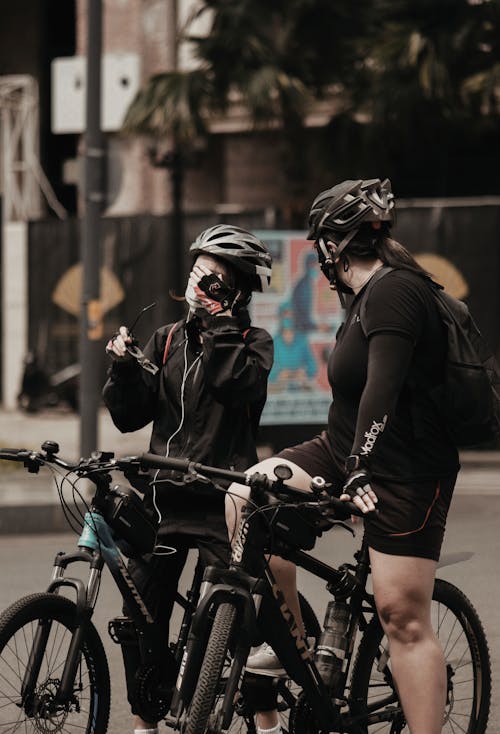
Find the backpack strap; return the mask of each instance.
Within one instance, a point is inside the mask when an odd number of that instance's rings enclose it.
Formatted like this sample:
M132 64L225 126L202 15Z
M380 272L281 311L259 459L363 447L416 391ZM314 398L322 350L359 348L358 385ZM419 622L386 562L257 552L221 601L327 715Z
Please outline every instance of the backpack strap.
M361 327L364 335L366 338L366 330L364 324L366 312L366 306L369 294L376 282L377 282L386 275L394 270L394 268L389 266L384 266L377 270L374 274L367 285L366 289L363 294L361 301L359 314Z
M182 323L182 321L178 321L173 324L170 329L168 333L164 349L163 355L162 364L165 365L167 360L174 332Z
M165 365L167 360L174 332L182 323L182 321L178 321L173 324L170 329L168 333L164 349L163 355L162 364ZM245 340L247 336L250 331L249 327L242 332L243 340Z

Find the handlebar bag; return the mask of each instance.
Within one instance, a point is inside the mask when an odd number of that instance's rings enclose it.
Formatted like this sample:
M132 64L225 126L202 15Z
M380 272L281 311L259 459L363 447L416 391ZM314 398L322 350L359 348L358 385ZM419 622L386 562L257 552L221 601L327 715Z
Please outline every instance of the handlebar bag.
M128 557L132 557L149 553L153 551L156 542L157 526L152 520L141 498L131 487L116 485L106 495L105 505L101 510L106 521L116 536L120 550Z
M267 508L262 510L270 535L270 545L277 540L283 542L292 549L312 550L318 537L322 535L322 530L317 511L305 508L281 507L279 508Z

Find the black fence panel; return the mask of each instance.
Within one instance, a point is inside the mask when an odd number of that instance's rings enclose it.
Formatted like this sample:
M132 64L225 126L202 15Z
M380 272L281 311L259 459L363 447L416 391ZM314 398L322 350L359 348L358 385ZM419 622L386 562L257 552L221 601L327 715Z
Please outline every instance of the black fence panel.
M28 291L29 295L28 314L29 318L28 333L28 350L36 353L39 365L51 373L78 360L78 322L76 318L57 306L51 298L60 277L79 260L79 223L75 220L49 220L32 222L29 226L28 241Z
M495 205L453 205L448 204L417 207L398 207L394 237L415 254L432 253L445 258L459 270L468 285L468 294L464 299L468 305L478 325L491 347L500 356L500 238L500 202Z

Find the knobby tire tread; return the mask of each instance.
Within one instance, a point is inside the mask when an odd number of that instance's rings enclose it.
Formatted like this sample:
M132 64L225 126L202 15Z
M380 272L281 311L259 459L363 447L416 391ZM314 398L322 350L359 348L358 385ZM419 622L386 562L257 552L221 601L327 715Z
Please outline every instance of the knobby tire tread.
M317 644L321 631L321 626L312 607L305 597L299 592L299 600L302 617L307 638L314 637ZM254 719L256 712L248 703L244 706L245 714L245 718L235 710L230 728L229 729L229 734L243 734L243 732L249 732L249 734L255 734L256 729ZM279 721L283 734L288 734L289 728L289 718L292 714L289 708L279 711ZM289 687L290 683L283 680L278 683L277 690L280 694L281 685ZM297 685L297 693L300 690ZM248 720L244 719L248 716Z
M236 606L225 602L218 607L208 641L204 658L201 668L197 686L189 709L185 734L204 734L216 695L223 666L230 646L231 638L237 614Z

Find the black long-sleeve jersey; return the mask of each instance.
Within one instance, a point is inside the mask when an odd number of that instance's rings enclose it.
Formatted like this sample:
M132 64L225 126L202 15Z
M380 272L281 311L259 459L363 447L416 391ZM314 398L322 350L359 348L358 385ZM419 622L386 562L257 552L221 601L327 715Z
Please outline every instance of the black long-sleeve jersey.
M154 376L142 369L135 360L112 364L103 392L103 398L118 429L123 432L133 431L153 422L150 451L156 454L190 458L194 461L242 471L257 461L256 438L259 421L267 396L267 378L273 362L273 346L271 337L264 329L250 327L242 330L240 321L232 317L211 317L205 329L197 318L179 323L174 327L165 365L163 361L166 343L173 324L163 326L154 333L144 349L145 355L161 369Z
M413 481L455 473L459 467L457 451L448 436L441 418L429 395L429 388L442 382L446 343L446 337L431 290L424 277L406 270L393 270L374 283L367 297L363 328L360 321L360 306L364 293L363 288L353 301L329 361L328 374L334 400L329 413L328 429L334 453L341 465L349 454L361 455L375 476Z

